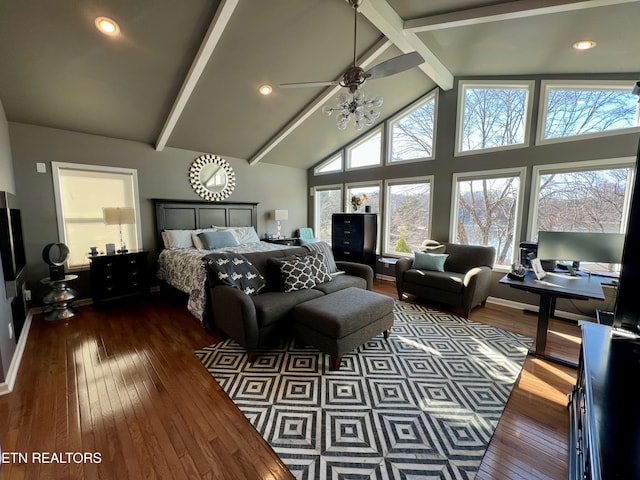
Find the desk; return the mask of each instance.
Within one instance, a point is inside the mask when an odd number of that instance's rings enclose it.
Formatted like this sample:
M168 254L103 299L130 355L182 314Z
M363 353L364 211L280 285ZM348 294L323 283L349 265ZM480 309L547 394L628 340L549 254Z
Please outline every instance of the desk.
M604 300L605 296L601 284L605 278L585 275L571 276L566 273L549 272L542 280L537 280L533 273L529 271L523 280L512 280L505 275L499 283L508 285L514 288L540 295L537 329L536 334L535 350L529 352L532 354L565 365L576 367L577 364L545 354L549 320L555 309L556 298L566 298L580 300L586 300L593 299Z

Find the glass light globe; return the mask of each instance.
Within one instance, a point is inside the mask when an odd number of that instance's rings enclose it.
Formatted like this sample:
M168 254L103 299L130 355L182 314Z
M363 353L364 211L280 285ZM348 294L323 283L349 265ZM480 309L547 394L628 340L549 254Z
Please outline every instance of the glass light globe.
M322 109L322 113L326 116L331 116L333 111L333 109L331 106L327 105L325 105Z
M373 98L373 105L376 107L380 107L383 103L383 98L379 96L377 96Z
M346 93L342 93L337 97L337 101L341 104L345 104L349 102L349 98L347 94Z

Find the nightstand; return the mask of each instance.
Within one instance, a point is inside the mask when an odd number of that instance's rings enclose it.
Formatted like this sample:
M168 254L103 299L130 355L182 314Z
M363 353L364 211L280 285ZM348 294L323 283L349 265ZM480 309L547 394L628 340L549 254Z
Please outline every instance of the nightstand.
M298 238L282 238L278 239L264 239L262 240L270 243L292 246L296 246L298 242Z
M115 299L148 293L147 262L148 251L138 250L121 254L89 256L90 268L91 292L94 304L99 307L102 302Z

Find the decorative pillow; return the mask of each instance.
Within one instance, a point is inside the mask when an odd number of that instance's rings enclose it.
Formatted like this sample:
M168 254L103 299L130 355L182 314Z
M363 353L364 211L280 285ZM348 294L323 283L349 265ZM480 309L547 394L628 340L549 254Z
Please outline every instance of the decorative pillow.
M314 279L316 284L320 284L326 282L331 281L332 277L329 273L327 267L325 263L324 255L318 252L311 252L310 254L304 257L310 265Z
M221 248L229 247L239 245L235 237L231 232L227 231L212 231L210 232L205 232L198 234L198 236L202 242L205 249L210 250Z
M163 238L165 241L165 248L172 249L176 249L195 248L191 238L191 234L194 230L166 230L162 233L164 233Z
M253 295L258 293L264 288L266 283L264 278L252 263L247 260L243 255L231 253L215 253L207 255L203 259L205 262L214 273L221 284L232 286L241 290L248 295Z
M304 245L309 251L313 252L317 252L321 253L324 257L324 261L327 268L328 273L332 275L339 272L333 254L331 247L325 242L317 242Z
M222 227L213 225L212 228L219 231L230 231L236 238L238 245L249 243L255 243L260 241L260 240L253 226L237 227Z
M449 254L438 254L415 252L415 258L413 262L413 269L419 269L435 271L444 272L444 265Z
M311 288L315 286L316 284L312 270L306 257L303 258L282 262L280 267L284 282L284 291L289 292Z
M201 233L215 231L212 229L197 229L192 232L191 236L193 244L196 249L206 249L202 241L198 236Z

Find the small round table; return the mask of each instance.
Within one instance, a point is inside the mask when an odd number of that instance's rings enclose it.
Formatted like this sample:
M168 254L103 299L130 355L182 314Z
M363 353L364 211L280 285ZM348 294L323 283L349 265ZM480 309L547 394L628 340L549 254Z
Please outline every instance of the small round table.
M50 286L52 290L43 297L43 302L47 307L44 318L51 321L71 318L77 314L77 310L68 304L77 297L78 293L73 289L68 287L67 283L77 279L79 275L65 275L63 279L54 280L47 278L41 279L41 283Z

